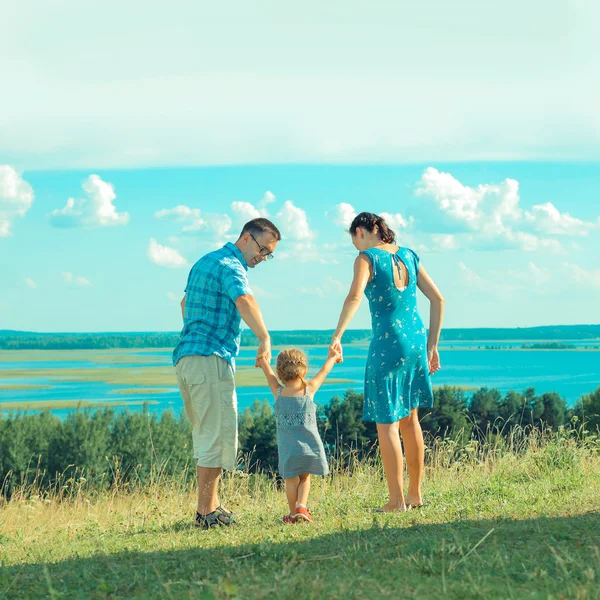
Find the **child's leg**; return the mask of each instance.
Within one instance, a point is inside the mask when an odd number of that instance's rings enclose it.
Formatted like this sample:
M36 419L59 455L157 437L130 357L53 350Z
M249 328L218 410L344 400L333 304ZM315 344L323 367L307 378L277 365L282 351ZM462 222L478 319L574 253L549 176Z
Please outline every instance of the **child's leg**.
M295 512L296 505L298 501L298 489L300 481L300 477L294 477L285 479L286 489L286 494L291 514L293 515Z
M299 484L297 490L297 502L296 506L300 505L306 507L310 490L310 474L301 474L299 477Z

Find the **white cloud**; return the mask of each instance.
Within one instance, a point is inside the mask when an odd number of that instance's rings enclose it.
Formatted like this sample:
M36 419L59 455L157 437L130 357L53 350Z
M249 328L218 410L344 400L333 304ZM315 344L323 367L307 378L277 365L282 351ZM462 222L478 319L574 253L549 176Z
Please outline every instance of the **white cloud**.
M512 270L507 272L506 277L525 284L529 287L533 284L536 286L543 286L552 280L552 271L549 269L540 267L531 261L527 263L527 268L523 271Z
M25 284L30 288L33 289L37 288L37 284L36 283L32 278L28 277L27 276L24 280Z
M441 172L430 166L424 172L414 194L432 200L443 223L452 226L455 231L458 227L464 231L480 231L488 235L501 234L507 227L505 221L514 222L521 218L522 212L519 207L518 182L509 178L499 185L481 184L474 188L462 184L449 173ZM441 224L439 219L431 219L434 215L428 214L429 218L423 220L422 226L426 229L432 227L434 232Z
M194 232L200 230L205 226L205 222L201 217L201 213L200 209L193 209L185 205L178 205L171 209L162 209L154 213L155 218L173 222L188 223L182 227L182 232Z
M69 272L63 272L62 275L64 281L68 284L82 287L91 285L90 281L82 276L76 276Z
M278 297L278 294L272 292L254 284L252 286L252 290L254 294L257 298L271 298Z
M237 237L237 232L231 233L232 224L232 220L230 216L226 214L208 213L204 216L205 226L211 237L221 243L224 238L228 238Z
M173 268L181 268L186 266L187 262L185 258L179 254L177 250L168 246L163 246L157 243L155 239L151 237L147 251L150 261L158 265Z
M30 208L34 199L34 195L33 190L29 183L23 180L18 172L12 167L8 165L0 165L0 237L7 237L11 235L11 226L12 222L15 217L23 217Z
M586 235L596 224L586 223L566 213L561 213L550 203L535 205L530 212L520 208L519 183L512 179L506 179L500 184L481 184L475 187L465 186L448 173L443 173L430 166L424 172L414 193L424 201L417 211L420 215L419 224L421 229L441 234L448 233L463 234L461 247L469 247L481 249L495 249L516 248L527 252L544 251L559 253L565 251L559 241L548 237L541 237L535 233L547 235Z
M460 262L459 267L462 274L463 279L468 282L481 282L482 278L478 275L471 269L464 264L466 263Z
M275 202L276 201L276 197L272 192L268 191L267 190L260 201L259 200L258 207L260 209L265 209L267 205Z
M530 212L525 213L526 221L530 223L536 230L542 233L554 235L579 236L585 236L593 229L599 226L600 222L597 224L583 221L583 220L573 217L568 213L562 213L550 202L533 206Z
M564 251L561 243L557 240L541 238L533 234L521 231L515 232L508 230L501 235L501 239L504 239L509 247L515 247L527 252L547 251L558 254Z
M104 181L97 175L92 174L83 182L82 187L88 197L77 199L69 198L64 208L53 210L48 217L52 226L65 228L76 227L100 227L126 225L129 221L129 216L127 212L118 213L113 203L116 197L112 184Z
M253 219L259 218L265 215L249 202L240 201L236 201L231 204L231 209L234 214L234 220L235 226L241 230L244 224Z
M387 225L393 230L398 231L401 229L405 229L409 226L409 222L399 213L391 214L386 212L382 212L378 214L385 220Z
M181 297L179 297L174 293L170 291L168 291L166 295L169 301L174 303L179 302L181 301Z
M435 234L431 236L434 251L443 251L454 250L458 249L458 243L455 235L449 234Z
M317 287L302 287L298 288L298 291L303 294L310 295L315 295L323 299L328 297L342 294L347 291L347 287L340 281L330 276L326 276L323 280L321 285Z
M298 207L288 200L284 204L281 210L277 215L277 223L278 227L282 233L282 237L292 240L305 242L314 239L315 235L311 230L309 225L307 216L305 211Z
M562 265L566 271L567 275L576 283L585 287L600 288L600 269L587 270L580 266L579 265L566 262L563 262Z
M355 209L350 203L343 202L336 205L334 209L331 213L326 213L326 216L330 216L336 225L348 230L353 220L358 215Z

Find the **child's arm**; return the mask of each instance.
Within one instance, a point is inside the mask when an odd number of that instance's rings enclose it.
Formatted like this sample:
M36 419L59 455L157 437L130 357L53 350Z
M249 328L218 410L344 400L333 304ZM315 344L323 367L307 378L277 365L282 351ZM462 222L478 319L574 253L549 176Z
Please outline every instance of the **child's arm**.
M264 355L257 359L258 365L261 368L267 379L268 384L274 396L277 396L280 384L271 367L266 357Z
M327 376L331 371L333 367L338 361L342 354L337 350L330 348L328 357L325 363L313 378L309 382L307 386L311 395L315 394L321 386Z

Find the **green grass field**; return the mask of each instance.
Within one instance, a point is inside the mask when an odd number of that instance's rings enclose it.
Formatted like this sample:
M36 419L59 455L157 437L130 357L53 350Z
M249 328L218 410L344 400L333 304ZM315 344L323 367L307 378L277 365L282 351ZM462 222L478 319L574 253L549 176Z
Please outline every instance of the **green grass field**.
M371 510L385 501L385 486L381 467L358 463L349 471L336 472L326 478L315 478L310 502L315 518L315 524L287 526L280 522L286 508L284 495L267 476L241 473L225 478L221 500L238 513L239 527L202 532L191 526L195 495L193 486L183 481L162 481L131 492L116 485L111 493L95 494L83 480L71 481L48 497L27 489L0 508L0 594L6 598L370 598L483 598L600 598L600 457L598 440L589 439L586 447L560 435L543 441L535 441L516 453L499 451L499 447L467 451L457 455L448 441L428 453L425 493L426 507L403 514L379 515Z

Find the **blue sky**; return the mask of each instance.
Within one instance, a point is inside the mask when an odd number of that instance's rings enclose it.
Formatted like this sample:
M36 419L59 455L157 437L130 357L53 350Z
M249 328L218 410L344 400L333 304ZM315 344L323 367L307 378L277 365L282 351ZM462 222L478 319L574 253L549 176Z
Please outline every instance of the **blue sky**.
M592 26L600 15L592 2L556 2L550 12L544 3L506 1L493 7L470 1L409 3L307 2L301 6L272 1L218 6L203 2L171 2L168 10L140 10L141 4L104 1L102 11L71 1L0 3L5 26L0 44L0 61L4 90L0 103L0 327L44 331L176 330L180 327L179 302L189 268L201 254L236 236L245 217L267 213L285 233L275 260L251 272L251 281L271 329L333 328L350 279L354 251L342 228L353 213L366 209L388 214L402 244L415 248L447 299L447 327L506 326L598 322L600 234L600 83L593 70L600 48ZM365 305L352 326L369 326Z

